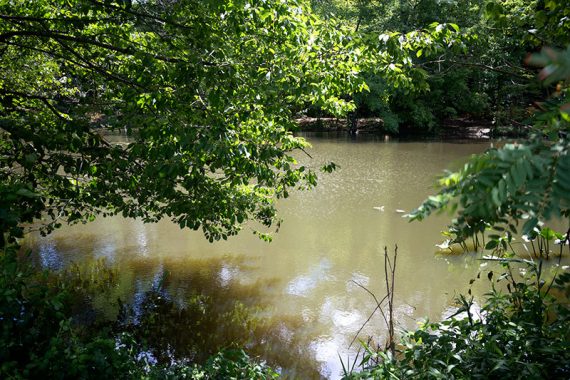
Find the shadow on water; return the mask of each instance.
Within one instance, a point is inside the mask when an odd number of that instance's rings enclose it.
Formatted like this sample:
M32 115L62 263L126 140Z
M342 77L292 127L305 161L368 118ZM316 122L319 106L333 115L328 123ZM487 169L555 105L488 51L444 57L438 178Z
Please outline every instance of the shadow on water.
M75 320L89 329L112 325L117 332L127 332L131 334L139 346L142 355L149 361L164 364L180 361L204 363L208 357L225 348L243 348L253 357L257 357L280 370L284 378L322 378L321 369L309 342L318 335L316 326L312 334L301 316L270 317L269 298L279 281L270 279L243 282L239 274L248 266L243 257L232 257L201 259L139 259L129 262L128 269L118 264L106 266L105 261L100 259L78 265L68 265L61 275L66 283L77 289L89 289L75 295Z

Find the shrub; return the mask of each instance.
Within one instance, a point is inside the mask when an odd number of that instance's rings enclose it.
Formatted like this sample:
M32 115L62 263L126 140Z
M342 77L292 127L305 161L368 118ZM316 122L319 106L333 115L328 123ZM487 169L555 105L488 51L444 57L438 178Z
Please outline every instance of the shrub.
M394 358L388 351L375 351L367 347L362 364L364 370L357 373L346 373L344 377L352 379L364 378L427 379L486 379L490 378L513 379L527 378L532 379L570 378L570 310L566 303L549 295L549 286L540 279L540 265L529 264L534 268L532 282L517 281L509 274L508 292L504 293L496 289L494 283L479 316L473 312L473 298L461 297L459 311L467 316L463 318L454 317L437 323L425 322L418 330L405 333ZM570 273L559 276L552 284L553 288L566 289L570 281ZM488 276L490 281L494 281L492 271Z

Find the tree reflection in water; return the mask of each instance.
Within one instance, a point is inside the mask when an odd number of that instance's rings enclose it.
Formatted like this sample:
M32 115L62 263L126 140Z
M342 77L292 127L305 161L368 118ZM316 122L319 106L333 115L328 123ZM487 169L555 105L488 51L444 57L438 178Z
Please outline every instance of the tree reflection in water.
M307 326L302 317L293 315L277 319L268 317L268 290L276 286L276 280L262 280L246 283L240 282L240 268L247 267L242 258L228 257L214 259L192 260L142 259L130 262L128 268L122 268L119 263L106 270L115 274L105 276L107 283L106 290L101 293L101 288L87 296L81 298L77 321L93 325L111 324L116 332L128 332L133 336L141 357L149 361L164 364L180 361L187 362L204 363L209 356L228 348L244 348L252 357L256 357L279 369L285 377L298 378L322 378L320 364L316 360L307 336ZM93 276L92 269L80 269L76 274L82 272L85 277ZM91 266L98 267L97 272L102 272L99 261ZM96 312L97 318L84 318ZM318 331L315 327L313 337L317 339ZM301 329L305 330L303 334L296 333Z

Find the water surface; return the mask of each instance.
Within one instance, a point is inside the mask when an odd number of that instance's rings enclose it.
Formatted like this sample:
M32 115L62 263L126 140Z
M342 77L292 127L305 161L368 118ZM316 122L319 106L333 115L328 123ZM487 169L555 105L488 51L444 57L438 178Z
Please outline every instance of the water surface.
M122 287L116 295L124 297L142 292L167 275L166 292L182 303L187 295L198 290L212 297L220 304L233 304L236 300L250 307L258 307L257 315L268 320L259 331L224 332L229 338L241 334L251 350L279 366L292 377L311 378L319 377L338 378L342 369L339 357L348 358L359 344L349 345L375 307L374 299L361 287L365 287L380 298L384 297L384 246L391 251L398 245L395 308L397 329L412 328L425 317L439 321L449 310L458 292L465 292L480 266L471 256L437 258L435 245L443 240L441 233L449 219L447 215L433 217L424 222L409 223L403 216L434 191L433 184L443 169L458 168L470 154L482 152L491 142L413 142L386 140L379 138L318 137L309 135L311 157L299 154L299 161L316 168L331 160L341 168L329 175L320 175L318 188L309 192L294 192L288 199L280 201L279 210L284 222L271 244L260 241L246 225L241 235L224 242L208 243L200 233L183 230L168 221L150 225L118 217L99 219L92 223L64 228L45 238L33 236L28 240L36 247L43 265L58 269L73 262L102 258L108 263L119 267ZM374 316L360 334L362 340L372 335L376 342L382 343L386 329L380 314ZM189 330L183 324L178 331Z

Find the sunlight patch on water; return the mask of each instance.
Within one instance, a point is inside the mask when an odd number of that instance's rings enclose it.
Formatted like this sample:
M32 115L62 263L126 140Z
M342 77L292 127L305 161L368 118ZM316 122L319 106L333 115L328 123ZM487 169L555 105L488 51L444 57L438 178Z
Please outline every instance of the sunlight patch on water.
M346 350L346 343L341 335L334 335L332 336L323 336L316 340L310 344L311 349L315 354L316 360L322 364L321 370L321 374L328 379L337 379L341 378L343 368L341 363L339 357L346 363L351 363L356 359L356 355Z
M322 282L332 280L333 278L329 273L332 267L332 264L330 260L326 258L322 258L317 265L312 268L308 274L303 274L291 280L287 286L287 294L306 297Z
M352 291L357 290L361 291L361 286L366 287L369 285L370 281L370 277L362 273L358 272L353 272L355 273L352 273L350 281L347 281L346 289L348 292Z
M144 225L140 224L136 230L136 239L138 247L138 254L144 257L149 256L150 253L148 247L148 243L147 232Z
M308 296L308 293L315 288L318 280L314 278L306 276L299 276L293 280L288 284L288 288L287 293L292 295L301 296Z
M332 320L335 326L344 328L346 330L351 330L356 331L363 322L363 317L361 313L356 310L347 311L341 310L335 310L332 315Z
M356 332L361 327L365 320L363 313L355 308L344 306L341 298L337 297L328 297L322 305L320 317L323 323L331 322L335 327L334 332L341 334L346 338Z
M218 276L220 284L223 287L227 287L231 284L234 279L238 277L239 271L239 269L235 267L231 267L227 265L223 265L219 272L219 276Z

